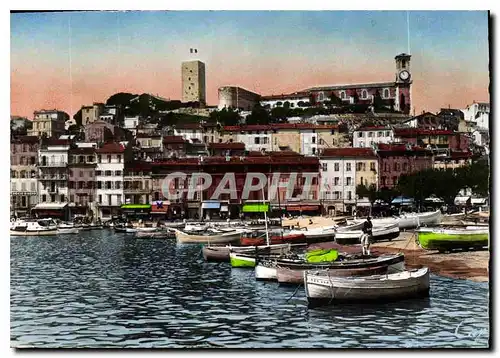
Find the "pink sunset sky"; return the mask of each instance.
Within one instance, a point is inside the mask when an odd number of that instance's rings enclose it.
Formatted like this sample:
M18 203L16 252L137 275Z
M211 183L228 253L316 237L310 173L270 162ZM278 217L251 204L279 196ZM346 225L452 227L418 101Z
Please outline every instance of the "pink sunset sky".
M58 108L72 115L83 105L102 102L116 92L149 93L172 99L181 99L181 61L190 60L189 47L198 48L198 58L206 64L207 99L209 105L218 105L218 87L234 85L265 95L287 93L321 85L393 81L395 77L394 55L408 51L407 12L386 11L382 12L196 12L95 12L11 14L11 114L32 118L34 110ZM444 107L463 108L474 101L489 101L488 38L488 12L464 12L410 12L411 69L413 81L412 96L416 113L426 110L435 112Z

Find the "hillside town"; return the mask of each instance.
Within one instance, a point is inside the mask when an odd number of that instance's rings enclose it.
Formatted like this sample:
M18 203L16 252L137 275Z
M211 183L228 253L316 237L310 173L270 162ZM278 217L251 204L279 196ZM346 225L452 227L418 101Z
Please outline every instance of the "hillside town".
M352 215L373 210L375 204L384 205L382 197L368 198L367 189L393 194L385 199L387 206L398 198L399 178L430 169L445 170L469 166L489 156L489 103L472 101L463 108L450 108L444 104L440 111L416 113L412 106L411 56L403 53L395 57L395 78L385 82L314 87L287 94L260 95L239 87L227 86L219 88L219 103L215 107L206 105L205 64L198 60L182 62L182 100L172 100L151 94L138 95L123 93L114 94L104 103L85 103L74 116L57 109L41 109L34 112L33 118L11 117L11 212L14 217L48 217L70 220L77 217L104 222L123 215L142 216L159 220L214 218L231 219L254 214L245 205L264 200L257 192L245 201L224 196L219 200L209 199L225 172L237 173L236 190L240 193L244 188L239 176L249 172L272 173L300 173L294 190L298 191L304 183L301 173L317 173L319 180L312 181L313 191L308 197L285 198L283 192L271 203L271 211L293 215ZM197 193L191 198L185 197L172 201L165 197L162 187L163 179L174 171L188 173L185 181L175 181L173 190L184 190L192 173L209 172L214 179L213 186ZM467 206L487 207L489 198L468 188L462 188L453 203L460 211ZM430 197L429 202L445 205L442 198Z

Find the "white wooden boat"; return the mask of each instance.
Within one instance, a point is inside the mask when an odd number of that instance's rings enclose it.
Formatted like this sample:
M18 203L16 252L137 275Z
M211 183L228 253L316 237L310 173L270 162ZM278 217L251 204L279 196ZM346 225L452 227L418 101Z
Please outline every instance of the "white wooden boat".
M372 229L372 241L391 240L397 238L400 234L400 227L396 224L389 224L391 225L379 226L374 226ZM360 244L360 239L363 233L362 230L346 230L337 232L335 237L335 241L340 244Z
M240 240L240 236L243 230L236 230L229 232L212 233L210 234L208 233L204 235L202 234L189 234L177 229L173 229L175 232L176 239L178 243L187 243L210 244L227 244L233 242L237 242Z
M382 275L376 275L364 277L336 277L322 271L304 271L304 277L305 291L310 307L326 304L340 302L379 301L384 302L409 298L422 297L427 297L429 294L430 283L429 278L429 269L425 267L417 270L409 270L398 273Z
M11 223L10 232L10 236L48 236L57 235L57 226L54 220L50 219L40 219L36 220L19 220Z
M264 260L258 262L255 267L255 277L257 280L276 281L277 281L277 267L276 260Z
M433 226L438 225L442 222L443 216L440 209L432 212L414 213L403 214L399 216L396 216L384 218L376 218L371 220L374 227L375 226L384 226L388 225L397 224L401 230L412 229L419 227L426 226ZM356 220L352 223L363 223L365 220Z
M71 223L62 223L57 226L57 234L78 234L80 230L79 229L78 227Z
M309 239L325 241L329 239L334 240L337 230L337 226L324 226L326 227L310 228L306 227L302 229L298 230L295 229L288 232L288 234L303 234L308 240L309 243Z
M230 252L251 254L257 252L264 255L271 254L282 254L286 252L290 252L293 248L305 248L308 244L294 244L286 243L284 244L277 244L253 246L238 246L228 245L208 246L204 246L202 250L203 256L206 261L230 261Z

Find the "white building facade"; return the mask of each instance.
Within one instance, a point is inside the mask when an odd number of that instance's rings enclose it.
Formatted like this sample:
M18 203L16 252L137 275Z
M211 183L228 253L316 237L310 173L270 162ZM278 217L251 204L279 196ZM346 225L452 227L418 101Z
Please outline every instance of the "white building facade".
M353 148L370 148L376 143L381 143L388 144L394 142L394 132L392 128L384 127L364 127L366 128L361 128L353 132Z
M475 122L477 127L483 129L488 129L489 127L490 104L488 103L474 102L469 105L463 110L464 116L465 121L470 122Z
M124 202L123 181L124 161L124 155L125 149L121 144L115 143L109 143L96 150L97 161L95 177L96 183L96 201L98 208L98 215L101 220L108 220L114 215L118 215L120 207Z

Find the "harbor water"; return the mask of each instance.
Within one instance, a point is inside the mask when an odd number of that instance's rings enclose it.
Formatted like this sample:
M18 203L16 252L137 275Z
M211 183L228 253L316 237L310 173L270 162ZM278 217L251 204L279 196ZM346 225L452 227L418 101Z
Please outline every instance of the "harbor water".
M78 235L50 237L11 237L11 347L76 348L356 348L475 348L487 348L489 344L489 284L431 275L430 299L402 301L397 303L332 306L308 310L303 287L281 287L277 283L256 281L252 269L231 269L229 263L204 263L199 245L177 245L173 239L136 239L133 234L117 234L110 230L82 232Z

